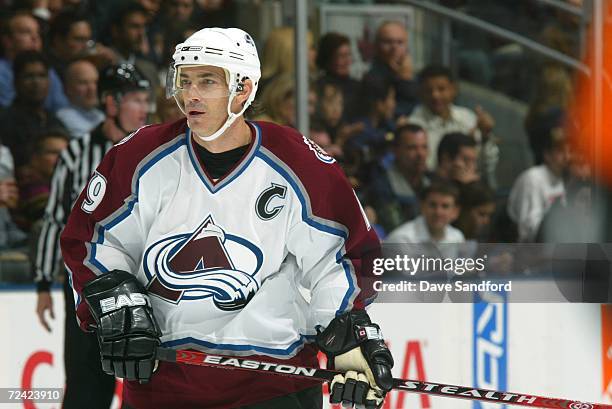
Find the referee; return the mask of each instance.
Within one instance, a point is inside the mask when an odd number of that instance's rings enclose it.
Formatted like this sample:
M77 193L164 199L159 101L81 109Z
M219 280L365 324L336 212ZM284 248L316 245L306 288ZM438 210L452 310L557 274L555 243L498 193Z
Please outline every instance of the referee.
M93 408L108 409L114 396L115 378L102 372L97 341L94 334L81 332L76 321L74 300L68 274L60 261L59 237L74 203L105 154L116 143L145 124L149 107L150 85L143 75L130 64L108 67L101 75L98 86L100 101L107 118L95 129L81 138L72 140L67 149L62 152L55 169L51 183L51 191L46 208L42 227L36 248L35 275L38 296L37 309L38 318L47 331L51 330L47 321L46 312L54 319L50 287L54 277L60 272L66 276L63 285L65 298L65 331L64 360L66 376L66 388L62 409Z

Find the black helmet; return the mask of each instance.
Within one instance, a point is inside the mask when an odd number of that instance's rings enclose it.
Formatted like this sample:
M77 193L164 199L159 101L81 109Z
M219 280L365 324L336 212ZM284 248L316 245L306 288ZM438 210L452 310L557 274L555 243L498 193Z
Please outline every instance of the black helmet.
M135 91L150 91L151 85L144 75L133 65L128 63L110 66L104 69L100 76L98 84L98 91L101 102L105 95L109 94L119 97L128 92Z

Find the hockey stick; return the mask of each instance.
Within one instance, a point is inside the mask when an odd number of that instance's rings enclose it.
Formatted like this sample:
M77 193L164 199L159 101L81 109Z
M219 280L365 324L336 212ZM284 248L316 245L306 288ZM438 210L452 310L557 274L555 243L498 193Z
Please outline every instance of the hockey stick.
M393 389L403 391L428 394L438 396L459 398L505 404L554 409L612 409L612 405L588 403L563 399L548 398L531 395L489 390L453 385L394 378ZM332 370L304 367L256 360L233 356L212 355L200 352L187 350L176 350L160 347L157 351L157 359L162 361L229 369L245 370L270 373L301 378L307 378L325 382L331 382L334 376L340 373Z

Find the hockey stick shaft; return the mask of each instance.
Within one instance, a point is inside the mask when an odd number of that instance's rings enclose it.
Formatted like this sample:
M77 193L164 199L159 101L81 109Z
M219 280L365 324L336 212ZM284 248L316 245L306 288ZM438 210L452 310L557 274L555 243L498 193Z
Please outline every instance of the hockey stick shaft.
M531 395L473 388L462 386L393 378L393 389L402 391L457 398L523 406L556 409L612 409L612 405L582 402L564 399L549 398ZM322 382L331 382L335 375L340 374L340 372L325 369L295 366L287 364L268 362L234 356L234 357L214 355L188 350L176 350L159 347L157 351L157 360L227 369L247 370L321 381Z

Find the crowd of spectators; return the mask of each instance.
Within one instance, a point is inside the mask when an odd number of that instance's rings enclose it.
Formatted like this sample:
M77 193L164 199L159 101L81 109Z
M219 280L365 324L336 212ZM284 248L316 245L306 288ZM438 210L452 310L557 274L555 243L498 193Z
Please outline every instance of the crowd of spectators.
M556 240L540 227L570 211L584 216L585 201L589 201L589 171L572 174L577 158L571 153L563 126L572 93L571 72L552 63L540 67L540 78L525 124L535 164L519 176L507 198L500 194L496 179L502 136L495 133L496 120L480 106L457 106L459 83L450 67L430 64L416 71L409 49L409 32L399 21L385 21L377 27L369 70L360 78L352 77L351 39L341 32L328 32L318 37L308 33L310 87L309 110L311 128L308 136L334 157L344 169L370 219L382 239L442 243L472 240L483 242L501 240L527 242ZM98 78L107 66L132 65L151 83L148 123L177 120L183 116L172 100L165 99L164 82L173 46L201 27L236 25L235 2L228 0L155 0L90 2L77 0L21 1L0 0L5 6L1 22L0 97L0 249L23 248L43 216L55 163L69 141L81 138L108 121L109 107L100 105ZM296 127L293 28L279 26L258 44L262 63L262 76L254 109L249 114L251 119L270 121ZM573 199L565 204L567 190Z

